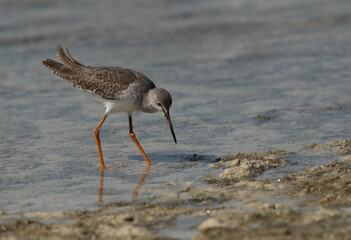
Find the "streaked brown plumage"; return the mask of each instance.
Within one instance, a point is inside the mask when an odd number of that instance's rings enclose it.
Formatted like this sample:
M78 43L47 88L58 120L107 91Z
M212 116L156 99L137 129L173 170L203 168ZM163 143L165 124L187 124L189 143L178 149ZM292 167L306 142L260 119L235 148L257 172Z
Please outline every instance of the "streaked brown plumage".
M119 94L128 88L135 80L146 86L144 88L150 89L155 88L155 84L148 78L144 75L138 72L132 70L119 67L94 67L86 66L80 63L71 56L65 45L63 50L59 44L58 49L57 56L61 63L48 59L44 60L43 64L51 69L54 74L66 79L73 83L73 86L79 88L90 91L101 96L105 99L111 100L115 100Z

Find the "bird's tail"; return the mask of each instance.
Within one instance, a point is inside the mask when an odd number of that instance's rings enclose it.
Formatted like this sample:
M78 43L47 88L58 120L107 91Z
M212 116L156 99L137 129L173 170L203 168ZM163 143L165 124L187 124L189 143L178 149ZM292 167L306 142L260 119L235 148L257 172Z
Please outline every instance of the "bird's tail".
M45 59L43 62L43 64L47 67L52 70L53 74L54 74L63 78L70 80L71 76L75 75L75 72L70 69L66 67L62 64L51 59Z
M57 43L57 58L61 61L59 62L55 61L51 59L45 59L43 62L44 65L52 70L53 74L66 79L72 82L74 81L74 78L81 69L85 67L85 66L73 58L66 47L66 45L64 45L64 49L62 49L61 45Z
M60 61L60 62L55 61L51 59L45 59L43 62L44 65L52 70L52 72L56 75L66 79L72 82L74 77L78 71L85 67L84 65L80 63L72 57L65 45L64 46L64 51L62 48L60 44L58 44L57 47L57 56Z

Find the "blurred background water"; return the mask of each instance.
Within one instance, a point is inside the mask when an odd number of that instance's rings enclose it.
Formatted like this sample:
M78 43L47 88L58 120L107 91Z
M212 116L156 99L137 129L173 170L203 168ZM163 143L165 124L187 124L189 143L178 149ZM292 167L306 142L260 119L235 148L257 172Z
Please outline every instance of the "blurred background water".
M293 171L329 162L338 158L323 151L311 152L303 149L302 145L348 139L351 135L350 121L351 99L350 91L351 61L351 2L347 0L220 0L216 1L204 0L177 1L173 0L100 1L94 0L55 1L33 0L0 1L0 210L14 215L24 211L60 211L68 209L93 209L97 207L100 179L98 156L93 131L104 113L104 108L84 96L67 81L54 76L41 63L44 58L56 58L56 43L66 43L72 55L84 64L93 66L114 65L125 67L144 73L158 86L169 90L173 98L171 113L178 144L174 144L166 122L161 114L134 113L133 117L136 136L153 163L139 191L138 199L146 201L154 196L169 192L170 181L180 188L191 182L201 186L201 177L209 174L216 175L217 171L210 168L209 163L219 157L240 152L262 152L272 148L298 152L289 159L298 163L283 169ZM106 165L113 168L104 172L102 202L130 201L134 190L145 170L146 163L129 137L127 114L119 113L108 118L100 132ZM278 177L280 168L269 172L262 177Z

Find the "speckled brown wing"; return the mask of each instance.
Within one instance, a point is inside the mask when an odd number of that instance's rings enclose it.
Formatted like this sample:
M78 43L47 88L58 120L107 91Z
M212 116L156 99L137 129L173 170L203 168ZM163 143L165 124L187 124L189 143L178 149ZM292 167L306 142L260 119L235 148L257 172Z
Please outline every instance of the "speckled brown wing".
M113 100L117 98L119 93L127 89L132 84L137 81L140 86L150 89L155 87L152 81L142 74L128 69L117 67L94 67L86 66L80 63L71 56L66 47L63 49L58 43L57 48L57 56L61 63L48 59L44 60L43 64L51 69L54 74L64 78L73 83L73 86L79 88L90 91L101 96L102 97L109 100Z
M130 70L118 67L84 67L73 76L70 81L72 82L74 87L85 89L97 94L106 99L113 100L117 98L118 94L127 89L133 82L138 81L138 76Z

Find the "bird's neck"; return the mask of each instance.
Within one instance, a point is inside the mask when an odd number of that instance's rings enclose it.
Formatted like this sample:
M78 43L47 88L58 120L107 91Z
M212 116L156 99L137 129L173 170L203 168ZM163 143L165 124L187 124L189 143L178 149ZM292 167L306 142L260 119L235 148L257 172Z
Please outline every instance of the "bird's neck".
M158 112L156 111L159 111L150 104L152 102L152 98L153 94L152 93L153 89L150 89L143 97L142 103L143 107L143 111L145 112L152 113Z

